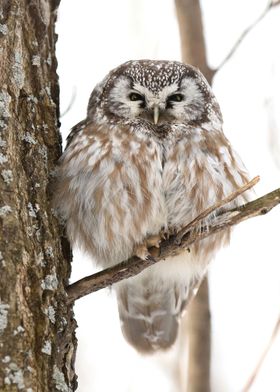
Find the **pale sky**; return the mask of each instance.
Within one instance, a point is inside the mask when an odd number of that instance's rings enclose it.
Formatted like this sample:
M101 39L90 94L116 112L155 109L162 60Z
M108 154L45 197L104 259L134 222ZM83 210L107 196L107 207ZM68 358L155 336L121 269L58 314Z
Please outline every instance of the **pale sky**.
M269 339L271 332L280 312L280 277L279 236L280 207L264 217L260 217L244 223L235 229L230 246L220 252L210 269L210 285L212 324L212 392L240 392L245 384ZM146 58L180 60L180 44L173 0L82 0L78 2L62 0L60 8L57 29L59 36L57 46L61 92L61 113L67 108L74 90L76 96L70 111L61 119L63 136L68 134L72 126L85 117L88 98L96 83L100 81L110 69L129 59ZM259 174L262 182L256 188L257 195L261 195L280 186L280 171L276 164L280 152L280 57L279 53L280 19L280 8L273 10L246 38L233 57L216 76L213 87L223 113L225 133L242 158L252 177ZM79 327L77 333L79 341L77 360L77 369L79 380L78 392L138 392L142 391L181 392L172 377L178 354L176 346L169 354L143 358L124 342L120 329L114 295L106 289L77 301L75 312ZM208 49L209 63L213 66L219 65L243 30L259 15L266 5L266 0L215 0L209 1L203 0L202 4ZM280 392L279 358L280 354L280 338L278 338L265 363L251 392ZM75 251L72 281L76 280L95 271L94 264L83 255Z

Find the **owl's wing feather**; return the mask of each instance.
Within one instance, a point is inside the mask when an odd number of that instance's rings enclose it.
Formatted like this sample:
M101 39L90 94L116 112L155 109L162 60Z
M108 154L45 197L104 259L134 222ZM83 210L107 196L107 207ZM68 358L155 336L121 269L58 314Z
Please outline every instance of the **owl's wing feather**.
M67 143L66 145L66 149L68 148L78 133L79 134L84 129L87 124L87 120L85 119L75 125L71 130L69 134L66 139Z

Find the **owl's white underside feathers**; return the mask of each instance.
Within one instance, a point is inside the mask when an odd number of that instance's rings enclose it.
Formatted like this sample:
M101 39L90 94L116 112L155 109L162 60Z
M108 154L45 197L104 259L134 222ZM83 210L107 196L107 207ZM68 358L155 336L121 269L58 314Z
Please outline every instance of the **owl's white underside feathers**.
M209 87L200 73L191 67L175 62L138 61L125 64L112 71L91 96L87 118L73 129L69 144L63 156L59 167L55 203L66 222L69 239L91 254L100 265L107 267L129 258L137 244L141 244L147 236L160 233L163 228L167 231L176 231L193 219L206 208L225 197L246 181L246 171L222 132L222 121L218 105ZM149 352L170 347L176 339L179 319L193 284L202 276L208 264L218 249L229 240L229 230L203 240L191 247L189 252L160 262L134 277L121 282L116 285L122 329L127 340L142 352ZM153 125L151 112L156 104L159 108L162 121L157 125ZM131 91L140 95L137 108L134 101L130 103ZM243 196L229 206L244 202Z

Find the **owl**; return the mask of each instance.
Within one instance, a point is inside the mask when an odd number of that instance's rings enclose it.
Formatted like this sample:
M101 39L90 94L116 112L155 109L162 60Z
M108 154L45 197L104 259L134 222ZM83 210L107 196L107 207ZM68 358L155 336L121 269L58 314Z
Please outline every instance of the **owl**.
M130 257L163 233L176 233L208 207L219 201L247 182L247 173L240 159L223 133L223 123L219 106L208 83L197 68L175 61L140 60L127 62L112 70L95 88L90 96L86 118L75 126L69 135L67 148L61 158L57 175L54 203L65 223L70 242L79 246L104 268L112 266ZM148 268L139 274L114 285L116 293L122 330L126 340L139 351L145 353L168 349L175 341L178 331L179 321L193 286L204 274L208 264L220 247L228 242L231 233L227 230L196 243L180 255L168 258ZM246 196L241 196L227 207L240 205L246 200ZM207 226L215 218L214 214L202 223Z

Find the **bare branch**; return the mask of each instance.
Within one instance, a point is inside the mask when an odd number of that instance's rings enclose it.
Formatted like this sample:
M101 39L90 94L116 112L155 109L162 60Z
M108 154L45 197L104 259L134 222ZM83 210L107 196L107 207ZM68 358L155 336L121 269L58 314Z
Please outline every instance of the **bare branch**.
M229 210L219 212L216 217L208 227L201 227L200 223L193 229L188 231L181 239L180 244L178 244L177 235L173 235L160 244L160 248L156 254L156 248L149 249L154 256L150 256L147 260L141 260L135 256L117 265L82 279L67 287L68 298L68 302L71 303L80 298L86 295L111 285L125 279L138 274L146 268L161 260L163 260L172 255L173 256L181 253L194 243L239 223L252 217L265 214L280 203L280 188L276 190L242 206ZM237 196L244 192L243 186ZM252 187L252 182L256 181L256 178L250 182Z
M267 346L261 356L257 364L257 365L248 381L247 381L246 385L242 391L243 392L249 392L266 358L268 353L270 350L280 330L280 317L279 317L275 325L271 336Z
M214 74L218 72L231 58L234 54L245 38L249 33L267 14L272 8L279 5L280 4L280 0L270 0L264 10L256 20L244 30L225 58L218 67L214 70L213 69Z

